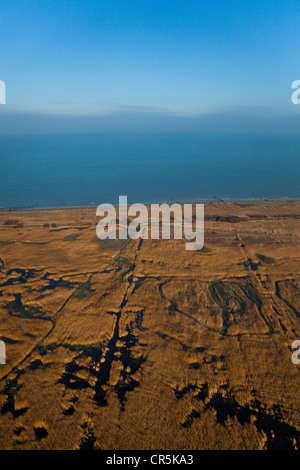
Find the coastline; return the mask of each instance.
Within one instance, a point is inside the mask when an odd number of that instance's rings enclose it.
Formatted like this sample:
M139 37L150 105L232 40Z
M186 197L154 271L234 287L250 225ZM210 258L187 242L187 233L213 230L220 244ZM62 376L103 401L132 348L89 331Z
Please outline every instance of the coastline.
M176 203L183 204L193 204L230 203L269 203L283 202L290 203L300 201L300 196L297 198L290 198L283 196L282 197L270 198L222 198L202 198L191 200L190 199L184 200L176 200L148 201L141 202L141 204L148 206L152 204L172 204ZM104 203L100 200L99 204L91 203L88 205L78 205L70 206L66 205L58 206L51 206L13 207L0 207L0 214L3 213L31 212L48 211L81 210L95 209L100 204ZM118 204L112 204L117 208ZM134 203L130 201L128 205L132 204Z
M204 215L206 223L212 222L216 222L220 228L224 226L224 222L242 225L253 220L270 221L274 221L295 219L295 221L300 219L300 199L286 200L280 200L243 200L233 201L223 200L205 201L204 206ZM97 224L99 219L96 213L97 206L82 206L78 207L66 207L26 209L4 210L0 211L0 227L2 232L11 227L19 231L24 228L49 226L50 231L54 227L67 229L67 227L93 226ZM193 212L195 209L195 204L204 202L200 200L196 202L188 201L186 203L193 204ZM178 201L172 201L171 204L174 203L184 204L184 202ZM114 206L117 212L120 205L115 204ZM149 210L152 204L144 204Z

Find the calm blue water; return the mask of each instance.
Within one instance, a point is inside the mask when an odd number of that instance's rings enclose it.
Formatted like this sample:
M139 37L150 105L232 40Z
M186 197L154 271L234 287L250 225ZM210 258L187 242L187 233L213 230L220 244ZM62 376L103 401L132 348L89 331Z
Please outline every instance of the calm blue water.
M240 200L261 198L274 199L285 198L300 199L300 135L189 134L121 134L0 137L0 208L14 208L80 206L104 203L118 203L118 195L128 195L129 203L141 203L224 199Z

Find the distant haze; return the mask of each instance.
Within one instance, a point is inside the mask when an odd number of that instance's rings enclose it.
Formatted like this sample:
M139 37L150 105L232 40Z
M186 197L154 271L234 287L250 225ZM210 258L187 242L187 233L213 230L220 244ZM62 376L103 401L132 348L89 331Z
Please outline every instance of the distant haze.
M184 116L150 112L127 112L111 114L104 116L74 116L38 114L18 114L0 113L0 135L29 134L103 133L110 132L235 132L272 132L298 133L300 128L300 109L298 114L277 115L273 113L240 111L202 115Z

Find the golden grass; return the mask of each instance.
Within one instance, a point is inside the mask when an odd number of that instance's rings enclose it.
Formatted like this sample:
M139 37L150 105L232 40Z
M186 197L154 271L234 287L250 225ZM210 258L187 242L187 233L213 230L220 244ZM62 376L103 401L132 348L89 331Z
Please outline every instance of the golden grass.
M299 444L300 428L299 367L291 363L291 343L300 337L299 319L300 307L300 202L288 202L234 203L210 203L205 206L205 247L199 252L185 251L184 240L144 240L139 247L139 241L100 243L95 232L97 220L93 209L0 213L0 338L7 343L7 365L0 365L0 449L249 449L296 448Z

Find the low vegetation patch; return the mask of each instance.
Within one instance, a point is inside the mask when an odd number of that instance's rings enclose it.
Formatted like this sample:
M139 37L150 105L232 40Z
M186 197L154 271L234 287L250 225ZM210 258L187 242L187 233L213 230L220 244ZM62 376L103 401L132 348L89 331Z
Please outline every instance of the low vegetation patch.
M63 241L75 241L79 236L79 234L73 233L74 234L70 234L65 237L64 237Z
M41 307L37 305L25 305L22 303L21 296L20 294L17 294L14 301L8 302L6 305L6 310L7 308L9 314L13 316L26 317L40 317L45 315L46 311Z
M101 240L97 238L98 241L102 249L120 249L126 244L128 240L126 239L109 239Z
M276 260L274 258L266 256L262 254L256 254L256 257L261 261L266 264L273 265L271 264L276 264Z
M86 282L79 285L76 290L74 294L75 297L80 299L84 298L92 292L91 276L89 278Z

